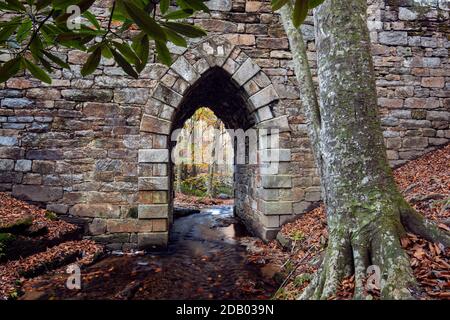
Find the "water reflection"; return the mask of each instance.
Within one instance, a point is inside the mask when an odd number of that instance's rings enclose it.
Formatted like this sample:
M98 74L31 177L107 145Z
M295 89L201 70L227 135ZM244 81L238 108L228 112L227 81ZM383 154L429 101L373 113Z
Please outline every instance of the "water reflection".
M274 290L274 285L267 272L262 273L259 267L248 264L246 258L247 254L246 247L241 244L240 239L247 239L248 233L243 224L233 217L233 206L222 206L204 209L199 213L175 219L171 232L169 247L166 252L154 252L141 257L131 256L113 256L106 258L83 271L82 291L76 292L66 289L63 282L57 276L47 276L41 283L37 282L34 286L41 291L42 297L61 299L223 299L256 299L269 298Z

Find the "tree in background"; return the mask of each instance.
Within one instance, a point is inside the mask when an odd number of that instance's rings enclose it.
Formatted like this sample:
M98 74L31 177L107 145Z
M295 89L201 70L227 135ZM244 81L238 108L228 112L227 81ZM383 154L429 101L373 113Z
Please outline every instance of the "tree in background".
M217 152L216 152L219 142L220 136L219 131L221 127L222 122L218 119L217 119L212 127L213 129L213 138L211 142L210 153L210 157L208 165L208 169L207 192L207 196L214 197L216 193L215 190L214 178L214 174L216 170L217 158Z
M220 193L224 193L230 196L232 187L233 172L227 169L233 164L227 162L228 153L232 150L231 143L231 139L226 130L224 124L214 113L211 109L204 107L198 109L185 123L181 131L178 135L175 154L176 158L175 172L176 172L175 187L178 192L200 196L215 197Z
M381 297L389 299L411 299L417 284L410 266L409 260L400 243L400 239L405 235L405 229L446 246L450 246L450 234L416 212L405 200L397 188L387 159L378 112L375 80L366 15L367 0L353 0L349 1L335 0L317 1L297 0L293 9L289 1L280 0L287 3L279 7L285 29L289 38L302 101L309 124L309 133L320 174L327 217L329 238L326 253L320 268L310 284L300 296L304 299L325 299L336 294L344 277L355 274L355 299L365 298L366 271L369 265L378 265L381 271ZM322 3L314 12L315 21L319 87L319 100L316 94L308 64L305 45L299 25L306 17L308 4L316 5ZM304 12L299 19L291 19L300 6Z

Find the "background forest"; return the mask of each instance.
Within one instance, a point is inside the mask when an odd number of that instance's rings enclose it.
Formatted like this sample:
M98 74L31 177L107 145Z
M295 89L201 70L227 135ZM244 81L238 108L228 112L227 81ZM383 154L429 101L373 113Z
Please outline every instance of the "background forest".
M233 150L230 136L227 132L223 122L209 109L204 107L198 109L190 119L186 121L177 138L177 143L175 149L175 159L174 170L176 175L175 180L175 192L200 197L220 198L225 199L233 197Z

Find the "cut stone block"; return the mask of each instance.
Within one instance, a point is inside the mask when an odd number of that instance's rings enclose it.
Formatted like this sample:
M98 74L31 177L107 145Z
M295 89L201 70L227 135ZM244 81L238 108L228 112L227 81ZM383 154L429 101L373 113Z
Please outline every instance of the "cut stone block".
M109 233L125 233L146 232L153 232L153 224L152 220L125 219L107 219L107 229Z
M271 228L275 228L280 227L280 216L278 215L268 215L260 214L258 217L259 221L261 222L263 226Z
M170 134L171 124L171 122L166 120L161 119L153 116L147 115L143 115L142 118L140 127L140 131L147 132L155 133L159 134L168 135Z
M143 204L161 204L168 203L167 199L168 199L167 195L167 191L139 191L138 196L138 203Z
M138 236L138 247L141 249L154 249L163 248L167 247L168 241L168 232L157 232L153 233L139 233Z
M179 94L163 85L159 84L157 88L155 90L153 94L153 97L158 100L167 104L175 108L178 106L182 99L182 96Z
M0 159L0 171L9 171L13 170L14 166L14 160L8 159Z
M69 209L69 214L76 216L86 217L103 218L120 218L120 210L119 206L114 205L107 203L101 204L95 203L90 204L76 204Z
M267 105L272 102L279 99L278 95L273 86L274 85L269 85L252 96L251 95L250 100L252 103L254 108L257 109Z
M240 85L242 86L243 85L255 75L260 71L260 67L253 62L249 57L235 73L232 78L234 80Z
M142 191L149 190L147 191L160 190L168 190L169 181L168 177L139 177L138 180L138 190Z
M205 2L205 3L210 10L217 11L222 11L227 12L231 10L232 6L232 1L230 0L212 0Z
M36 185L13 185L12 196L22 199L39 202L50 202L55 201L61 199L63 195L63 191L62 187L55 187Z
M291 188L292 186L292 177L289 175L263 175L261 176L262 182L262 186L265 188L269 189L286 188Z
M13 136L0 136L0 146L11 146L18 145L18 138Z
M168 218L168 206L167 204L163 204L143 205L142 204L138 206L138 215L139 219L145 219L164 218Z
M259 122L268 120L273 118L272 112L269 106L265 106L257 110L257 118Z
M260 122L257 126L260 129L265 129L269 130L271 129L275 129L279 130L280 134L282 132L289 132L291 131L288 120L287 116L281 116L279 117Z
M15 171L26 172L30 171L32 166L32 162L31 160L21 159L16 161L15 170Z
M104 234L106 231L106 219L101 219L95 218L88 226L88 230L90 235L97 235Z
M293 203L289 201L268 201L260 200L259 203L260 208L259 208L262 213L266 215L285 215L292 214L293 212Z
M266 162L287 162L291 161L291 150L289 149L264 149L260 151L261 153L261 161Z
M141 163L164 163L169 161L169 151L166 149L140 149L138 153L138 162Z

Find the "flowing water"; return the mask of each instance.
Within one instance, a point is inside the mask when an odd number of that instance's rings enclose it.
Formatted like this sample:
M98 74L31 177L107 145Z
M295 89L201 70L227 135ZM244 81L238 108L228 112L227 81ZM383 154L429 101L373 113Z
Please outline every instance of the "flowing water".
M109 256L82 271L82 290L68 290L64 285L67 275L60 271L32 281L33 290L25 294L24 299L47 299L51 298L62 299L268 299L274 291L275 285L258 266L248 264L246 260L247 250L241 243L249 243L249 235L243 225L233 217L233 206L222 206L204 209L199 213L175 219L171 232L171 239L167 252L140 256Z

